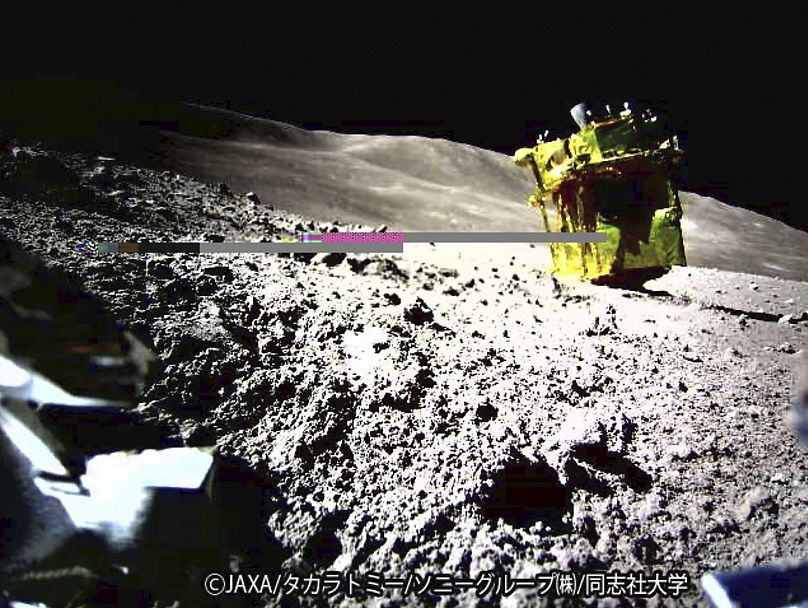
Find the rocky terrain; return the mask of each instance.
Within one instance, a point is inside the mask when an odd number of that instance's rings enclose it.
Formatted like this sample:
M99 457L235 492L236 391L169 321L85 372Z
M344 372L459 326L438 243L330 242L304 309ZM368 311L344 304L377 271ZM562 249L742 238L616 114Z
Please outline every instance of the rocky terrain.
M85 433L85 448L91 451L164 445L218 445L222 454L245 463L264 495L253 516L264 526L267 550L246 552L243 568L271 572L374 571L393 578L411 572L469 577L491 570L527 578L548 571L685 570L692 580L680 598L549 600L529 591L480 598L473 588L450 596L406 597L393 590L381 598L252 597L256 605L627 606L701 606L697 578L706 571L808 556L808 452L800 447L785 421L798 358L808 330L807 283L695 267L679 268L637 291L560 283L540 269L540 246L464 247L406 246L404 255L87 255L76 248L82 241L167 240L261 240L297 232L348 228L333 221L320 223L273 207L273 201L231 193L228 187L84 155L15 148L12 143L3 156L0 231L82 282L163 361L137 411L137 426L121 432Z

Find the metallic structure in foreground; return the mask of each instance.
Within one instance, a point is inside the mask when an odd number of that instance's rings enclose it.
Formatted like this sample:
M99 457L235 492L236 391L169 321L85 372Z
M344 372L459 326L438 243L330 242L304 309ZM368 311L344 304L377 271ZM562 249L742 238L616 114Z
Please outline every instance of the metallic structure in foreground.
M106 437L115 435L115 415L135 406L154 355L132 335L121 329L100 303L72 285L68 277L49 270L15 244L0 238L0 526L0 608L32 602L52 608L70 605L127 605L149 603L143 593L174 593L189 576L189 568L211 568L220 564L215 497L216 456L211 449L183 447L102 453ZM82 428L99 424L102 449L88 449L76 435ZM131 441L122 441L124 449L139 444L137 427L128 429Z
M596 116L582 103L570 110L581 131L568 137L545 142L542 137L536 147L518 149L513 158L518 166L531 168L537 183L536 191L527 201L540 210L546 231L559 232L594 232L606 234L604 243L552 243L553 274L609 284L631 283L661 276L673 266L686 264L681 224L682 210L674 177L675 170L683 158L676 136L671 134L659 116L651 108L636 112L628 108L614 115L607 105L602 116ZM556 210L556 226L551 226L547 205L551 200Z

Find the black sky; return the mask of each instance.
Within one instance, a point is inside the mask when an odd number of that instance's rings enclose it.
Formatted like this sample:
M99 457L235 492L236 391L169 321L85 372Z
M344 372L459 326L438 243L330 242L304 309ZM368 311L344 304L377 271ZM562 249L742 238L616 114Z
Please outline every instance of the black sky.
M406 133L443 137L508 153L532 142L545 127L564 135L573 129L567 109L583 99L664 100L689 149L688 188L738 204L786 209L793 224L802 222L802 185L796 178L802 115L800 50L804 36L796 13L759 6L728 12L697 5L650 3L586 3L578 12L543 9L540 4L515 2L500 6L471 3L438 13L428 5L382 4L348 13L343 5L303 5L279 10L271 3L263 10L226 3L211 9L202 4L174 3L160 8L107 6L77 10L73 7L6 8L5 25L14 24L6 37L7 79L53 75L114 80L122 86L162 98L201 102L310 127L342 131Z

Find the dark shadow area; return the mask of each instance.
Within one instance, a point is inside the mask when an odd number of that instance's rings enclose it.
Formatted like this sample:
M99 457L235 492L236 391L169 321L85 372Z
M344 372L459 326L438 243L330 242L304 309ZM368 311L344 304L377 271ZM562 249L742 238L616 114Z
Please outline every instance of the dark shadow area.
M649 289L642 284L640 285L623 285L615 286L630 292L623 295L625 296L623 297L636 298L636 294L652 297L665 298L673 298L674 295L665 290L657 290Z
M337 535L344 525L351 511L336 511L320 520L315 531L308 539L303 547L302 556L305 561L316 568L320 568L331 564L343 552L343 546Z
M144 92L111 80L79 80L63 78L36 78L0 81L0 134L25 142L39 142L58 150L72 150L111 155L121 160L150 164L160 161L161 132L217 139L234 135L239 128L237 116L219 112L212 112L154 92ZM277 135L277 129L267 126L272 135Z
M228 455L219 457L216 494L222 527L225 531L226 545L230 551L244 560L241 566L241 570L257 572L279 572L281 564L291 555L268 531L266 523L271 513L286 502L278 490L274 480L255 471L248 462L240 458Z
M643 268L641 269L625 269L617 273L595 278L591 282L592 284L610 287L619 288L656 295L658 292L645 289L644 284L645 282L659 278L665 275L669 269L665 268ZM664 294L664 291L658 295Z
M564 521L564 516L570 512L572 506L570 493L560 481L556 472L545 462L534 463L521 458L519 462L509 463L495 475L493 487L483 503L483 508L487 517L500 518L513 525L520 527L528 527L539 521L551 529L553 534L562 534L568 531L569 527Z
M771 322L778 322L782 315L762 312L747 311L724 306L715 304L711 304L706 306L707 309L715 310L729 314L733 316L741 317L741 316L760 321Z
M639 467L624 456L609 451L601 447L591 446L581 446L573 451L573 457L603 472L618 476L634 491L640 493L648 491L653 483L653 478Z
M177 435L175 428L168 424L146 419L139 413L131 411L80 407L43 406L38 409L40 421L65 445L70 445L88 455L119 451L182 447L181 440L168 438Z

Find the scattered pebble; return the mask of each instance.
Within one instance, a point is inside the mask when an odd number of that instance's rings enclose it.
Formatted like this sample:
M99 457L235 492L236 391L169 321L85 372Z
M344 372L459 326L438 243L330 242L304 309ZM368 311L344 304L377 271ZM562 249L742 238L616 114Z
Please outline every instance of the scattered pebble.
M748 521L760 513L767 513L771 514L777 510L777 504L774 497L770 491L759 486L749 491L737 509L737 515L741 521Z
M404 312L404 319L416 325L421 325L433 321L434 315L432 311L426 303L421 298L417 298L414 304L407 308Z
M680 460L688 460L696 455L695 451L690 445L681 443L683 444L677 444L669 447L668 452L674 457Z

